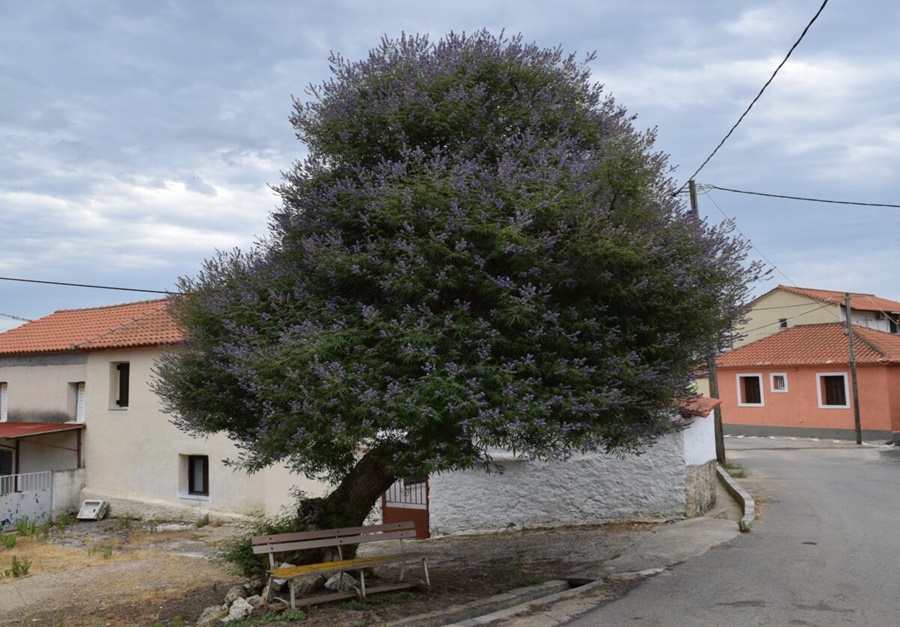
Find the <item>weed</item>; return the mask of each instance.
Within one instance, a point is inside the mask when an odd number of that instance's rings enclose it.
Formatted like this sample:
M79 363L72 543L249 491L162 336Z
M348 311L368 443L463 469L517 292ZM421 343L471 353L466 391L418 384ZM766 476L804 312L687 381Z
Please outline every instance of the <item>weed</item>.
M131 515L126 515L119 518L119 522L118 525L120 530L125 530L130 529L133 525L134 519Z
M517 550L513 559L492 559L489 563L489 578L495 584L507 584L521 578L522 576L524 551Z
M28 573L32 562L26 558L19 560L17 556L13 556L10 569L4 570L3 577L9 577L18 578L26 576Z
M515 587L526 587L535 585L539 585L545 583L545 579L536 575L531 577L523 578L516 582Z
M181 618L176 616L169 621L165 622L159 620L155 621L153 627L182 627L183 623Z
M343 605L344 609L356 611L366 611L372 609L372 605L371 604L359 602L360 601L351 600Z
M6 534L2 536L2 541L3 545L6 549L10 549L15 547L17 542L17 536L13 534Z
M749 533L751 529L749 524L743 520L740 520L738 523L739 529L741 533Z
M100 553L104 559L109 559L113 552L114 547L110 544L102 544L98 545L95 545L88 548L88 555L93 555L97 553Z
M54 523L57 528L63 529L75 523L76 521L76 517L74 513L69 512L59 516Z
M725 462L722 466L728 473L732 478L746 478L746 470L742 467L729 462Z
M34 535L37 528L36 522L31 520L26 516L23 516L16 524L16 531L18 535L25 537Z
M196 528L201 528L210 525L210 516L208 512L207 512L196 521Z
M247 527L248 534L236 536L225 540L221 545L215 556L216 561L226 564L237 574L248 578L265 573L265 557L253 554L250 536L278 534L304 530L297 527L296 518L286 513L282 516L269 519L259 516ZM286 560L289 555L285 555Z
M158 522L154 519L150 519L147 523L147 528L150 533L156 533L158 530Z
M307 614L299 610L289 610L282 613L272 612L273 611L266 612L257 620L257 624L261 625L276 622L294 622L305 621L307 618Z

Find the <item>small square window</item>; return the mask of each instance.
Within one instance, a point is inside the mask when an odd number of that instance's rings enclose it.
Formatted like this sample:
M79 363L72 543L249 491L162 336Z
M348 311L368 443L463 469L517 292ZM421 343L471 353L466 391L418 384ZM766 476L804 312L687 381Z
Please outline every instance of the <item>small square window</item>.
M770 375L771 387L771 391L777 393L786 393L788 390L788 386L787 375L784 373L774 373Z
M783 329L788 328L788 319L784 318L780 319L779 320L779 328Z
M208 456L192 455L188 455L188 494L207 496L209 495L209 460Z

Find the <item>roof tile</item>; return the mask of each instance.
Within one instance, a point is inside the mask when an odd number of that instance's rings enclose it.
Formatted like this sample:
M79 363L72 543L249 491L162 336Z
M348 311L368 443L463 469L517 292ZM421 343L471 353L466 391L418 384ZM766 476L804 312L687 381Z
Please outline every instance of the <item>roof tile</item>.
M844 323L828 323L795 326L725 353L716 360L719 368L845 364L849 363L849 344ZM873 364L900 363L900 336L853 325L855 356L858 364Z
M143 347L183 342L183 333L168 311L166 298L156 300L85 309L63 310L0 334L0 354L21 354L84 350Z
M878 297L872 294L851 292L851 309L862 311L880 311L884 313L900 313L900 302ZM845 300L845 292L780 285L775 288L827 303L844 305Z

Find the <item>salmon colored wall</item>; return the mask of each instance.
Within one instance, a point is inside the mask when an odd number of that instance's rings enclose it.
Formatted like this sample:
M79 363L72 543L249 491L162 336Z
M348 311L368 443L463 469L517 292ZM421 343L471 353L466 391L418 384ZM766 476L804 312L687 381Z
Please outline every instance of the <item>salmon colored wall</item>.
M805 428L842 429L855 429L852 404L852 384L849 366L812 366L814 367L718 369L718 382L722 407L722 419L725 424ZM861 427L865 430L900 431L900 368L883 366L859 366L858 381ZM847 408L818 408L817 373L844 373L847 377L848 400L851 406ZM737 406L737 374L762 374L763 407ZM770 376L773 372L787 374L788 390L785 394L772 392ZM892 428L891 413L895 416L894 423L898 428Z

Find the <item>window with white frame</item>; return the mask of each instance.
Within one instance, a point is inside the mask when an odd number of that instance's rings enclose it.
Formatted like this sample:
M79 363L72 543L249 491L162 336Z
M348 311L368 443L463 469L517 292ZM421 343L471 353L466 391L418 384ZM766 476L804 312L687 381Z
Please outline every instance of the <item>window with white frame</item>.
M849 399L848 381L846 373L817 373L817 379L818 403L820 408L850 408Z
M773 393L784 393L788 392L788 388L787 373L772 373L770 376L770 388Z
M8 419L8 387L6 382L0 382L0 422L6 422Z
M754 406L759 407L764 405L764 401L762 387L762 374L737 374L738 406Z

